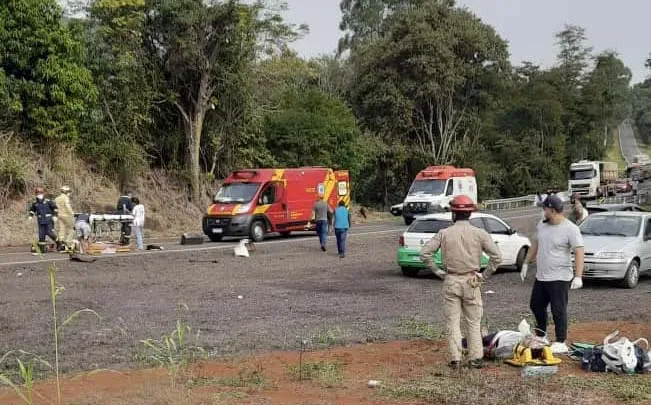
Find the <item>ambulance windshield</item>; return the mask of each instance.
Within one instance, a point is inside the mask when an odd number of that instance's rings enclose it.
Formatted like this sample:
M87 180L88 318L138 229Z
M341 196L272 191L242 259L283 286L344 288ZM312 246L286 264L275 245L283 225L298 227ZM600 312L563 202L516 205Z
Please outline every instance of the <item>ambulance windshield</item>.
M446 180L438 179L426 180L415 180L411 186L408 194L411 195L425 194L432 195L440 195L444 193L446 182Z
M219 203L247 203L252 200L260 186L260 183L229 183L223 185L215 195L214 202Z

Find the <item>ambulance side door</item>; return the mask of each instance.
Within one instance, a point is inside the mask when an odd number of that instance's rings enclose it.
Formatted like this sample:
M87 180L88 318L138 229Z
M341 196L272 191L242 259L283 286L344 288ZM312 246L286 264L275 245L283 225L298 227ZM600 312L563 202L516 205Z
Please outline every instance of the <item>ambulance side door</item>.
M261 207L270 221L274 230L283 230L283 226L287 221L288 214L288 209L286 201L286 193L284 181L272 181L267 184L264 191L260 195L258 206Z

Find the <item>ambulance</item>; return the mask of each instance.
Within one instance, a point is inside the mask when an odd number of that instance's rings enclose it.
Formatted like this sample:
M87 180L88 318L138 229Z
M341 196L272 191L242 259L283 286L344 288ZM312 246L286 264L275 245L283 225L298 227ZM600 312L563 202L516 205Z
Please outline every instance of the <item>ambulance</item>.
M476 205L477 201L477 187L474 169L468 168L458 168L454 166L430 166L419 172L414 180L402 205L402 214L406 225L410 225L417 216L435 212L449 211L449 204L452 198L461 194L468 195Z
M214 198L202 220L203 233L213 242L221 241L225 237L244 237L256 242L261 242L268 233L278 233L284 236L289 236L291 232L315 230L316 225L312 220L314 203L322 194L333 212L341 199L349 208L351 202L349 173L345 170L336 170L320 167L303 167L299 168L276 169L272 168L237 170L228 176Z

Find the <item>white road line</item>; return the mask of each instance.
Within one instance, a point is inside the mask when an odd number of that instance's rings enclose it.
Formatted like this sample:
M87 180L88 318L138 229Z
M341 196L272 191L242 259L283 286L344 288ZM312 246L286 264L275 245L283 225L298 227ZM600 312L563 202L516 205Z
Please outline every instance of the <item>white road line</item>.
M166 249L161 251L157 250L153 251L134 252L114 254L100 257L125 257L166 253L198 252L203 251L229 249L235 248L236 244L221 244L216 246L176 249ZM0 266L22 265L63 261L70 260L67 256L66 257L50 258L21 261L4 262L0 263ZM350 232L349 237L360 235L361 236L383 234L398 232L404 232L406 226L401 226L398 228L378 231L356 232ZM307 241L311 239L305 238L287 239L263 242L258 245L268 245L288 243L293 242ZM502 216L496 215L504 220L515 219L524 219L539 216L540 212L523 215L511 216ZM16 252L12 253L0 254L0 256L16 255L20 254L24 255L28 252ZM376 225L369 225L361 226L364 228L370 228L374 227L385 226L385 224L380 224ZM334 235L329 235L329 238L334 238Z
M177 249L170 249L140 252L118 253L99 257L113 258L137 256L154 254L171 253L196 252L203 251L229 249L235 248L236 244L229 244L227 245L221 244L217 246ZM70 261L69 257L61 257L57 258L48 258L24 261L4 262L0 264L0 266L20 265L29 264L46 263L60 261ZM348 237L384 234L405 231L402 229L392 229L390 230L374 231L354 233L350 233ZM311 239L305 238L299 239L288 239L273 241L262 242L257 245L266 245L279 244L302 241L312 241ZM330 235L329 238L333 239L334 235Z
M146 239L146 241L150 241L153 243L164 241L163 244L169 243L173 243L174 241L178 241L181 237L167 237L165 238L156 238ZM359 225L352 229L371 229L381 227L389 226L394 224L388 223L378 223L380 224L375 224ZM0 257L6 257L20 255L24 255L30 253L27 251L19 251L17 252L12 252L0 253ZM303 236L307 237L312 236L306 232L306 233L297 234L298 238ZM29 250L30 246L27 245L23 247ZM207 243L213 243L211 242L204 242ZM354 233L350 233L351 236Z

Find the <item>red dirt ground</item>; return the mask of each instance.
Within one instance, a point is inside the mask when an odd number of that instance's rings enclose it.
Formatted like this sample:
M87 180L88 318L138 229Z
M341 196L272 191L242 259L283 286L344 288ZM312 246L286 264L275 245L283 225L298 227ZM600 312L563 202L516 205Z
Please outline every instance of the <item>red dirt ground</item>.
M275 352L251 357L205 362L193 365L181 382L173 383L165 369L153 369L126 371L104 371L68 376L62 379L63 404L91 405L192 404L351 404L439 403L415 398L396 399L382 394L382 390L367 388L367 382L373 378L383 382L413 380L432 372L432 367L444 365L446 360L446 342L419 341L400 341L333 348L329 350L303 353L302 363L322 361L343 363L343 379L329 388L316 381L300 380L288 372L288 368L299 364L299 352ZM642 337L651 338L651 325L647 323L615 322L595 322L570 326L570 341L600 343L603 337L616 329L632 340ZM558 377L553 377L543 389L567 395L558 379L570 375L592 378L604 378L601 374L584 373L576 362L564 359ZM490 363L486 369L479 371L462 371L462 373L480 373L488 379L503 381L524 381L517 368ZM53 380L47 380L36 385L35 403L56 403L56 389ZM621 404L604 391L584 391L583 397L591 404ZM0 404L6 405L21 404L20 399L9 389L1 389ZM264 383L256 383L251 377L257 371L264 379ZM651 387L651 375L636 377L647 380L644 386ZM237 377L227 383L215 378Z

